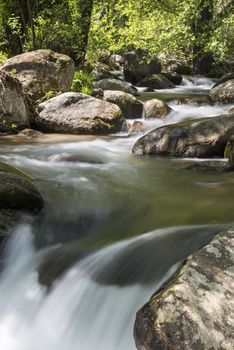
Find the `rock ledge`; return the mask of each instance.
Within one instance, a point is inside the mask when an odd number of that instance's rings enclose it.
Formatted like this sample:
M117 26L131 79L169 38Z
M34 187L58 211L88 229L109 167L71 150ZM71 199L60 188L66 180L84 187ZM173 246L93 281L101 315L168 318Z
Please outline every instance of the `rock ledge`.
M184 266L173 282L168 285L167 288L156 294L152 298L142 309L138 311L135 324L134 334L136 345L138 350L212 350L233 350L234 291L234 227L220 234L214 238L210 244L204 247L189 257Z

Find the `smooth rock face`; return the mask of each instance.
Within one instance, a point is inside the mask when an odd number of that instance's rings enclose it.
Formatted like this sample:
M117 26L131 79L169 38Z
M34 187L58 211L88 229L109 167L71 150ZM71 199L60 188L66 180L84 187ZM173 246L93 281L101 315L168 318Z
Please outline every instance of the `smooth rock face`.
M156 99L151 99L153 100L149 100L144 103L145 117L147 119L162 118L166 116L172 109L164 102L160 100Z
M234 132L234 114L227 114L225 115L221 115L216 117L185 121L177 124L167 125L156 129L143 136L142 138L138 139L133 147L133 153L141 155L145 154L152 155L180 157L198 157L202 158L211 157L223 157L226 144L229 139Z
M167 89L174 88L175 86L175 84L164 76L165 75L159 74L155 74L145 78L138 83L137 86L142 87L147 87L153 89Z
M67 133L76 134L108 134L121 131L123 120L122 114L120 109L117 105L80 93L64 93L53 98L39 105L41 111L38 117L34 121L35 127L42 131L49 132Z
M164 76L174 84L177 85L181 85L183 78L183 76L175 72L167 72L165 73L160 73Z
M212 100L216 102L227 103L233 103L234 101L234 78L233 78L229 80L223 80L225 81L217 85L211 89L209 94Z
M30 125L30 110L28 100L25 94L23 93L21 83L9 73L0 71L0 131L11 131L15 126L17 129L21 129Z
M154 295L151 299L137 314L134 331L137 350L233 350L234 291L234 232L233 228L216 236L211 243L189 257L180 272L170 284L159 293Z
M123 81L116 79L103 79L96 82L93 84L94 88L99 88L103 90L122 91L126 93L133 94L134 96L137 92L137 90L133 87L131 86L127 83Z
M0 209L13 210L25 210L34 213L38 213L43 207L44 202L42 197L39 192L34 185L30 182L18 176L8 173L0 172Z
M144 107L142 103L133 96L130 94L124 93L126 92L116 91L115 91L108 90L104 91L104 100L115 104L119 106L122 112L124 118L129 119L131 119L142 118L143 116Z
M141 49L137 49L132 51L125 54L124 61L124 75L125 79L133 84L137 83L146 77L152 74L160 73L161 71L161 64L158 59L157 57L147 60L147 56L148 56L147 52Z
M19 211L14 210L10 210L0 209L0 243L1 245L1 241L11 234L11 232L15 226L20 217L20 215Z
M17 77L22 84L25 91L31 94L34 99L38 99L46 94L47 92L52 91L64 92L70 90L75 69L73 60L69 57L65 55L53 52L54 51L42 49L25 53L11 58L5 62L1 68L1 70L8 71L14 71Z

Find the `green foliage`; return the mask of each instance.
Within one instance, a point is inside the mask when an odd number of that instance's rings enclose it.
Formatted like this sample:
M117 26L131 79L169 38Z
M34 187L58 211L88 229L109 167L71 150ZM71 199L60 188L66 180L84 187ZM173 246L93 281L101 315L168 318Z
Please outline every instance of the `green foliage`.
M81 92L85 94L90 95L93 81L93 78L92 74L89 73L84 70L79 70L81 71L76 71L74 75L72 86L71 90L75 92Z
M4 63L8 58L7 54L3 52L0 51L0 64Z

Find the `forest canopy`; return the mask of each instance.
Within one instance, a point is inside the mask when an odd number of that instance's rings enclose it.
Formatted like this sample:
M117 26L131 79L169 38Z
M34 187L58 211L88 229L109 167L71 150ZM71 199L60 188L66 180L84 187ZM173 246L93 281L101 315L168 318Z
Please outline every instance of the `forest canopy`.
M163 57L175 57L189 61L199 70L199 65L204 57L208 57L216 62L223 62L233 56L234 46L234 0L104 0L100 1L92 0L0 0L0 50L2 55L10 56L34 49L47 48L70 55L79 64L83 64L85 60L91 61L97 61L99 57L108 53L124 53L135 48L145 49L151 55L159 55Z

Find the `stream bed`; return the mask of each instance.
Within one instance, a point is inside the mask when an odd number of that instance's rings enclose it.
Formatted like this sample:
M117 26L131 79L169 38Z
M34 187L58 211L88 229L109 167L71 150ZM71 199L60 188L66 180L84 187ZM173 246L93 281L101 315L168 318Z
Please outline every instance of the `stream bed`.
M187 256L211 240L213 236L224 229L233 219L234 175L229 173L187 171L188 165L197 160L165 159L150 157L141 157L131 154L131 149L138 136L128 137L91 137L60 135L50 135L39 142L25 141L16 137L2 138L0 142L0 160L5 161L31 174L45 201L45 208L37 218L24 216L5 247L0 280L0 350L134 350L133 328L136 312L178 269ZM163 94L173 111L165 119L144 121L148 131L159 126L190 118L211 117L228 111L229 106L211 106L207 103L178 103L178 96L205 96L212 83L209 79L200 78L193 80L184 80L184 85L173 90L142 94L142 100Z

